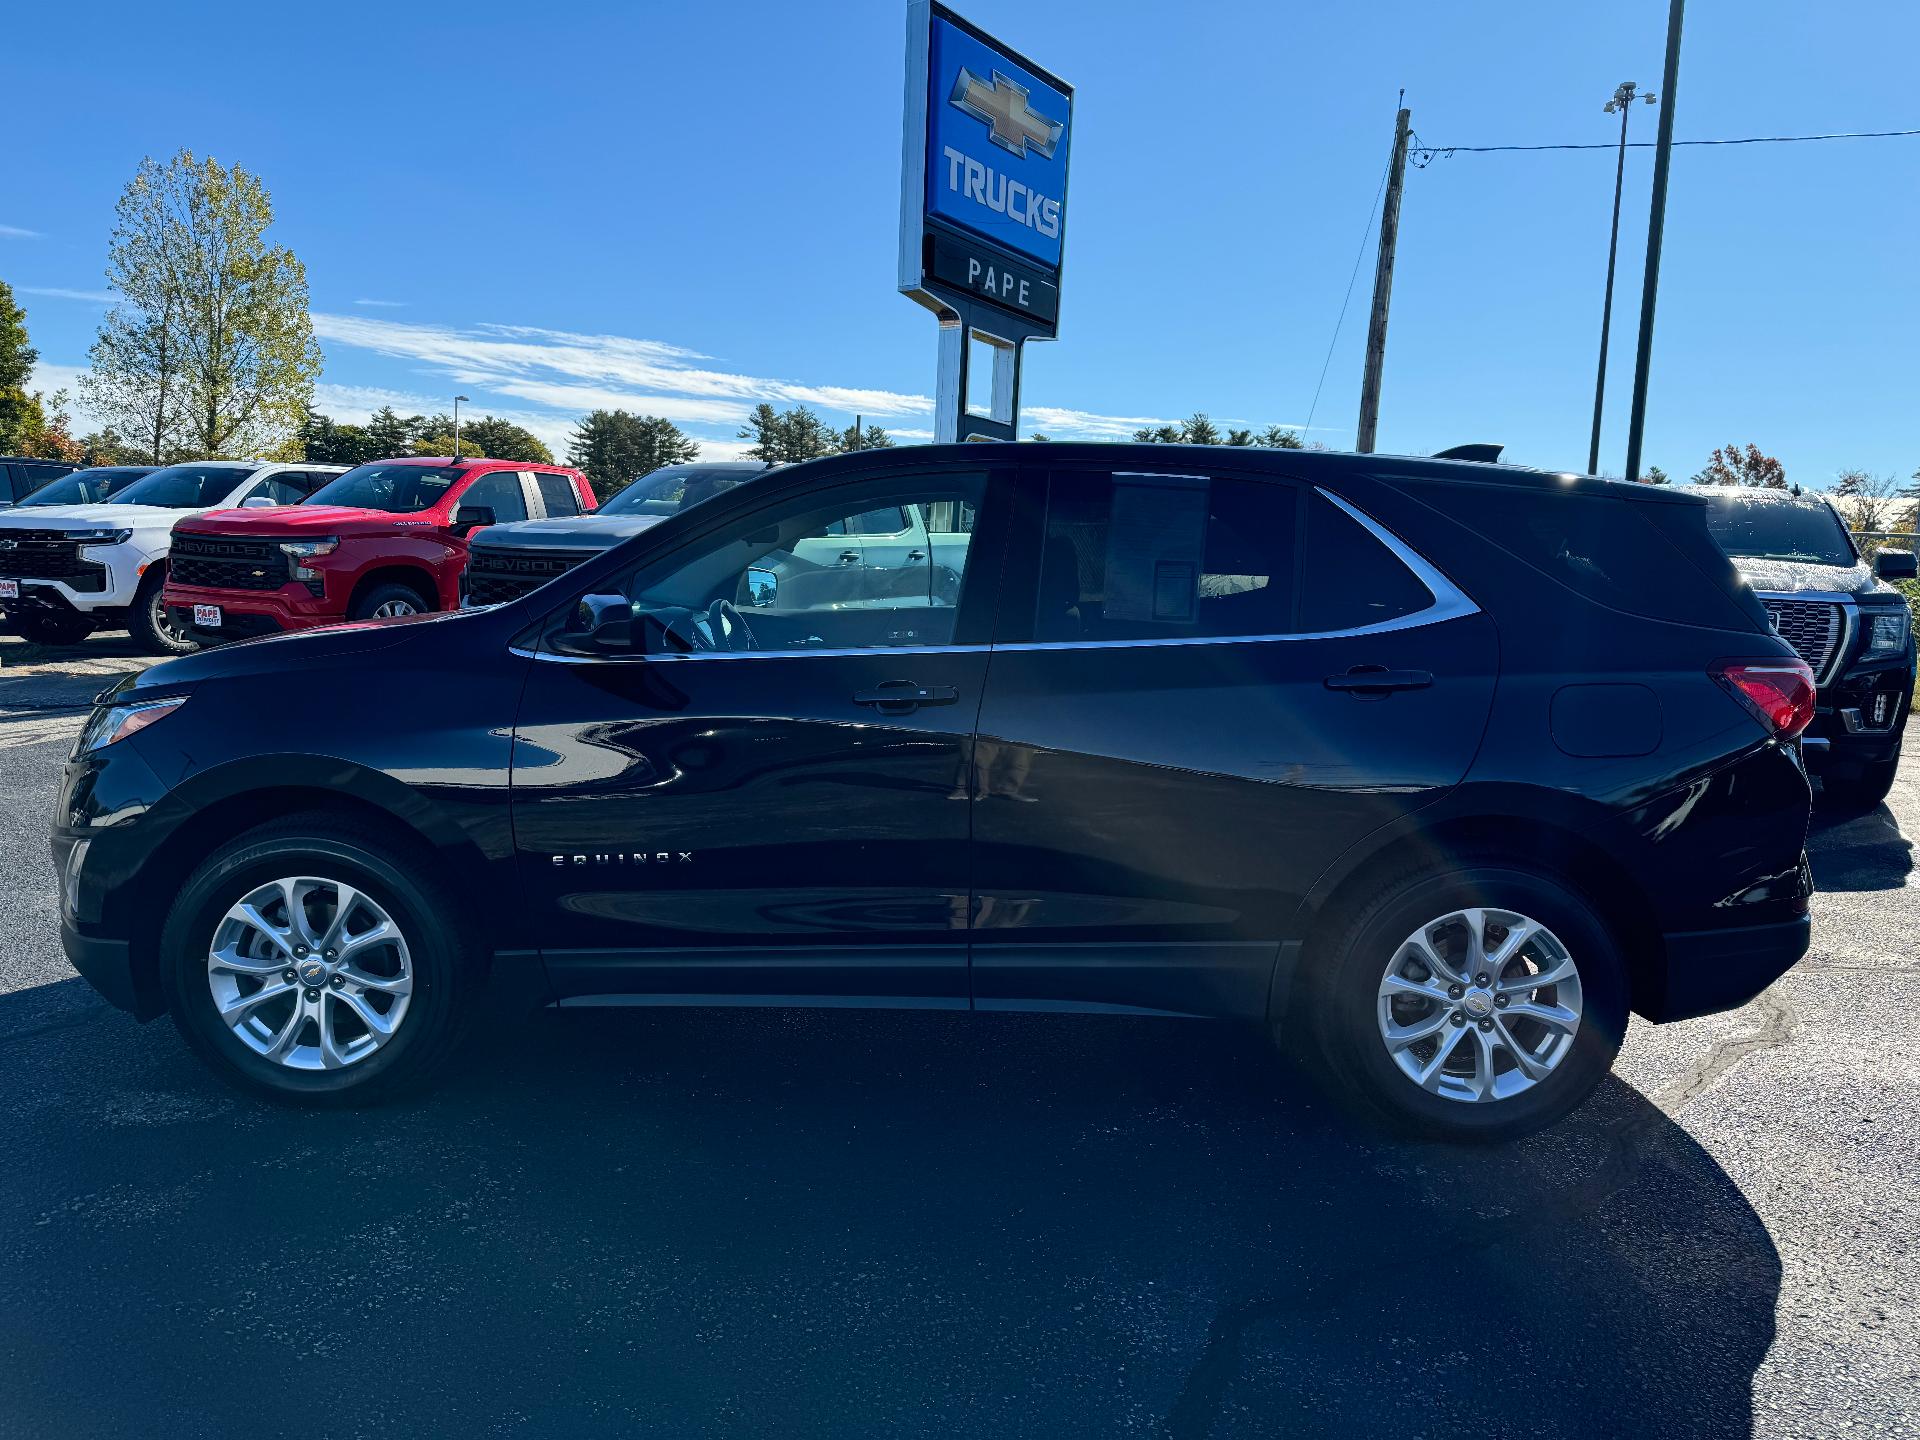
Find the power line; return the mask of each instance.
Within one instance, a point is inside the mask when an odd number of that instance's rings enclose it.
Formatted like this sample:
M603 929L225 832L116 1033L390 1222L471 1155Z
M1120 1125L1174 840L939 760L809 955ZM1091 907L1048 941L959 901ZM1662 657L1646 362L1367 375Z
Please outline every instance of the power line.
M1358 273L1365 256L1367 241L1373 230L1374 221L1392 166L1391 158L1383 170L1379 186L1373 199L1360 240L1352 273L1346 291L1303 430L1303 435L1311 429L1313 419L1348 306Z
M1496 153L1597 150L1612 150L1617 147L1611 143L1565 143L1567 144L1432 147L1421 145L1410 147L1410 157L1419 168L1424 168L1435 158L1446 158L1459 153ZM1895 138L1920 136L1920 128L1872 132L1836 132L1819 134L1679 140L1670 142L1675 146L1715 146L1805 142L1865 138ZM1628 148L1654 148L1658 142L1629 142Z

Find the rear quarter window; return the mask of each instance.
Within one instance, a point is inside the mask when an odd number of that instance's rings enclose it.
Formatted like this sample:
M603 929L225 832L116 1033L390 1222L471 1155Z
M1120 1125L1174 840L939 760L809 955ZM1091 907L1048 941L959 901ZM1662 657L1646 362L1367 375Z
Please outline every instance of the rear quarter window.
M1525 563L1593 602L1627 614L1719 628L1765 628L1764 612L1706 527L1704 506L1644 502L1587 494L1551 494L1511 487L1461 485L1434 499L1437 505Z

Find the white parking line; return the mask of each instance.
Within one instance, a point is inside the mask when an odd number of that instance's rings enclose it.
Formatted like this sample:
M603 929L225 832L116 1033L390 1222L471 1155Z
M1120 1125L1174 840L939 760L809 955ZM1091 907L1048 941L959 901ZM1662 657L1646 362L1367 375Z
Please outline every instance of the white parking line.
M47 715L22 714L0 715L0 749L17 748L69 739L77 735L87 719L86 713Z

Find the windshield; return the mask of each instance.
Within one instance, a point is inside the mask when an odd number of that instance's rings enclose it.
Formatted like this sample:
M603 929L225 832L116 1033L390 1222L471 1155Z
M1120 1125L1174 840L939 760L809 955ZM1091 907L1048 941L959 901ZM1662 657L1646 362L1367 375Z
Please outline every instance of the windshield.
M121 489L112 497L115 503L144 505L166 508L212 508L217 506L257 467L189 463L161 469Z
M73 472L36 490L18 502L22 506L66 505L98 503L119 492L136 480L152 472L141 468L93 468Z
M672 515L721 493L760 473L752 469L721 471L709 466L689 464L662 467L631 482L599 508L598 514Z
M316 505L334 505L399 513L415 513L429 509L443 499L462 470L452 467L374 461L354 468L314 492L306 503Z
M1735 558L1765 559L1852 567L1858 558L1840 521L1828 504L1815 500L1792 502L1734 495L1707 497L1709 530L1728 556Z

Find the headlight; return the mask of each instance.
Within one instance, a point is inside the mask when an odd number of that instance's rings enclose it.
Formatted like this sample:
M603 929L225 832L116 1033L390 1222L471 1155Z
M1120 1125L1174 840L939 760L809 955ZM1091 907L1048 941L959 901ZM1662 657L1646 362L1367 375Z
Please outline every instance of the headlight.
M1868 648L1868 656L1896 654L1904 650L1911 627L1910 615L1904 608L1896 612L1871 615Z
M79 736L73 754L76 758L125 739L164 718L186 703L188 696L178 696L151 701L102 707L95 710Z
M332 537L281 543L279 548L291 561L291 575L294 580L304 582L320 581L323 577L320 571L301 562L331 554L337 549L339 539Z
M131 539L132 533L131 529L109 529L105 530L79 530L60 532L63 539L91 545L114 545L124 543Z

